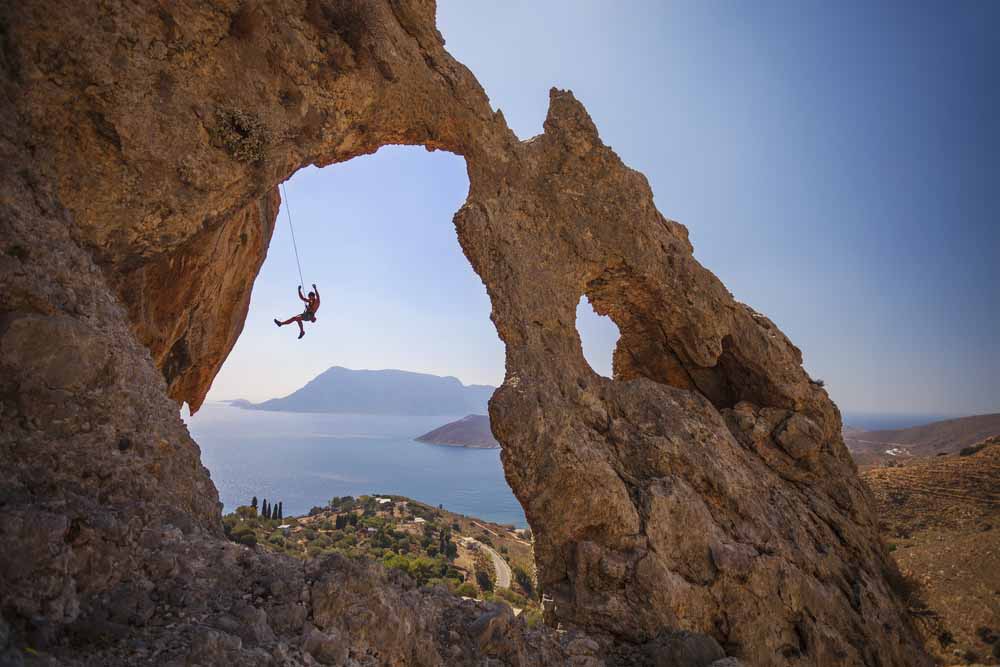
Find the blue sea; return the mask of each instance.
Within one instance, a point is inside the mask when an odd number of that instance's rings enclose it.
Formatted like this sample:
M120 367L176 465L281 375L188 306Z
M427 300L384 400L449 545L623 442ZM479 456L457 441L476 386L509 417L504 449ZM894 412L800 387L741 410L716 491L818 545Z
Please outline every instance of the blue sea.
M269 412L236 408L223 403L206 403L194 417L184 416L191 433L202 449L202 461L210 472L227 512L255 497L282 502L285 516L300 515L336 496L372 494L400 494L454 512L505 524L527 526L522 509L504 479L498 449L475 449L434 445L417 442L413 438L466 415L417 417Z
M286 516L304 514L335 496L373 494L399 494L455 512L505 524L526 525L523 511L506 482L497 449L488 450L441 446L417 442L413 438L465 415L417 417L272 412L240 409L224 403L206 403L195 416L185 418L191 433L202 449L202 460L211 473L227 512L255 497L282 502ZM853 413L844 415L844 423L869 430L903 428L950 417L943 415L886 415Z

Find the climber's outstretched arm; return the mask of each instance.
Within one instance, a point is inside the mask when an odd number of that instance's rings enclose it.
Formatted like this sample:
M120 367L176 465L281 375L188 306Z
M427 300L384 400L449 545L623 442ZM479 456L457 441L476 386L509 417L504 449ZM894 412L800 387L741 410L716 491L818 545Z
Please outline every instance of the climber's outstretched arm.
M320 301L320 295L318 289L314 283L312 286L316 299L316 304L318 308Z
M302 291L302 287L300 284L298 287L298 297L304 302L308 303L308 300L304 295Z

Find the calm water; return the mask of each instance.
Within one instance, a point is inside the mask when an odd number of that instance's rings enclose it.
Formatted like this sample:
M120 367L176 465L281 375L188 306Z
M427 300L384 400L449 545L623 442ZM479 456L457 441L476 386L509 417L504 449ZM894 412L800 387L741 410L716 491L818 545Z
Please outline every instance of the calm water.
M250 501L251 496L282 502L286 516L302 514L336 496L387 493L400 494L459 513L526 527L523 512L504 479L498 451L432 445L416 442L413 438L463 416L409 417L268 412L235 408L221 403L206 403L194 417L185 417L191 433L202 449L202 461L210 471L227 512Z
M186 418L191 433L201 447L203 463L208 467L227 511L248 502L252 496L283 501L286 515L305 514L312 506L323 505L333 496L391 493L403 495L456 512L502 523L526 524L522 510L503 477L498 451L439 446L415 442L415 437L462 416L408 417L270 412L240 409L219 403L206 403L196 416ZM947 417L931 415L875 415L845 414L845 423L868 429L902 428Z

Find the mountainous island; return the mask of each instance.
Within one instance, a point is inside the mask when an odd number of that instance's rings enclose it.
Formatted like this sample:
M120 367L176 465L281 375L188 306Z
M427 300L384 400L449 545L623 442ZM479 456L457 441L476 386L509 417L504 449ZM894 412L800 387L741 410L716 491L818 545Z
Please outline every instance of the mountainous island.
M450 415L486 412L488 401L496 387L485 385L465 385L455 377L445 377L393 369L377 370L356 370L335 366L320 374L290 395L256 404L241 400L231 401L232 405L247 409L296 412L417 416Z
M500 447L499 443L492 434L489 417L485 415L471 414L457 421L451 422L420 436L414 439L421 442L440 445L490 449Z

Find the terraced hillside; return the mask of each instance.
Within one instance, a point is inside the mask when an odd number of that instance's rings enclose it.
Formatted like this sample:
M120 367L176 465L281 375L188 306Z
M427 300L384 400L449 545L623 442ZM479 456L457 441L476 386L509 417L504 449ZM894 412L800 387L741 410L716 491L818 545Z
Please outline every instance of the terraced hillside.
M868 431L856 428L844 428L844 440L855 461L862 470L883 465L907 465L926 457L955 453L966 447L1000 434L1000 412L945 420L903 429Z
M1000 482L1000 436L982 441L969 455L954 454L921 460L906 466L868 470L862 474L878 502L883 533L889 541L904 578L903 584L911 590L910 603L917 616L929 650L944 664L1000 664Z

